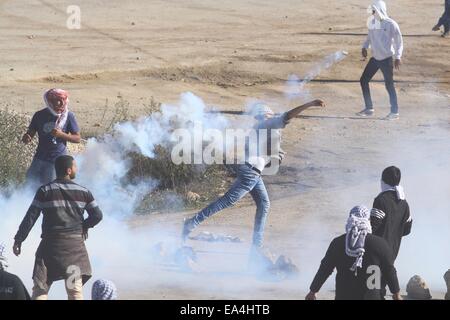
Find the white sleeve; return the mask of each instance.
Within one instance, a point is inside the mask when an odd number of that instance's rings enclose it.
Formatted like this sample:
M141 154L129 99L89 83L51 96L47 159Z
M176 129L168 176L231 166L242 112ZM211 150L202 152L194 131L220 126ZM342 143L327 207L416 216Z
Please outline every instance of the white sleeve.
M369 49L370 45L370 39L368 34L365 41L363 44L363 48L368 49Z
M393 31L392 29L393 35L393 44L395 52L395 59L401 59L403 52L403 38L399 27L397 23L393 21L392 25Z

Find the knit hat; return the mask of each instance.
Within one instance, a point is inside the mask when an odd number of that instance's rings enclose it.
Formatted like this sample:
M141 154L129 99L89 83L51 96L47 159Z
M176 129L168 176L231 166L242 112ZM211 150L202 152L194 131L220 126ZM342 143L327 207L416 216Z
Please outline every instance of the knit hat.
M92 287L92 300L116 300L117 298L117 291L116 287L114 283L108 280L102 279L98 279L100 280L95 281Z
M400 169L394 166L390 166L385 169L382 173L382 181L387 184L394 187L399 185L401 178L401 173Z

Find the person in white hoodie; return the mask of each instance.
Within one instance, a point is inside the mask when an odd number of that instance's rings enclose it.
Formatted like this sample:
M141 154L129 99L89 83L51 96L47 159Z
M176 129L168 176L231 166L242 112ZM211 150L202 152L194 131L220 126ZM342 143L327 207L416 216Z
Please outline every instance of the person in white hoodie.
M390 99L391 111L385 118L387 120L395 120L399 118L399 114L396 90L395 90L393 77L394 71L394 66L398 70L400 69L403 47L403 41L401 32L397 23L387 15L386 5L384 1L376 0L369 8L372 15L368 22L369 29L367 38L363 45L362 52L363 57L366 58L368 54L367 50L370 48L372 55L361 77L360 81L365 103L365 108L356 114L359 116L373 116L374 110L370 92L369 83L379 69L382 71L384 78L386 88L389 94Z

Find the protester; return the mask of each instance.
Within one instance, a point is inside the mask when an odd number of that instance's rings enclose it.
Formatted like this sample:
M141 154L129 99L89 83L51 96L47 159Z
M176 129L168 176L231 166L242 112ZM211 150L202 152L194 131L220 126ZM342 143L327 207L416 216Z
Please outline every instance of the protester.
M232 165L237 174L237 178L229 190L221 197L197 213L194 217L185 220L182 233L183 241L187 238L190 232L205 220L220 211L232 206L249 192L256 204L256 213L253 234L253 243L251 253L257 259L261 253L264 229L270 206L269 197L261 175L265 168L277 168L283 159L284 153L280 147L281 135L281 129L285 127L290 121L303 111L310 107L317 106L325 107L324 102L320 100L315 100L286 112L279 116L275 116L272 110L265 104L256 104L251 111L257 121L254 129L258 132L256 136L261 137L265 136L259 134L260 130L264 130L268 133L264 138L248 142L246 146L246 155L248 155L244 164L238 164ZM257 145L258 153L254 157L247 152L252 146L248 145L253 143Z
M392 252L385 240L380 237L371 234L370 216L370 212L365 206L356 206L351 210L346 226L346 233L334 239L331 243L316 275L310 287L310 291L306 298L308 300L315 300L319 291L325 282L335 269L337 270L335 300L381 300L381 277L385 278L393 295L393 299L397 300L401 300L400 289L395 267L393 266Z
M28 144L33 138L37 132L39 140L36 152L27 174L27 182L39 185L47 184L55 179L54 162L57 157L66 154L66 145L68 141L72 143L79 143L81 139L80 132L75 116L69 109L69 96L67 91L60 89L50 89L45 92L43 97L46 107L34 114L28 129L22 138L23 143Z
M28 235L42 211L43 215L41 242L37 250L33 276L34 285L32 297L36 300L47 300L49 289L53 282L64 279L69 300L83 300L82 286L91 278L91 267L87 251L84 242L87 238L88 229L92 228L102 220L102 213L90 191L72 181L76 175L77 168L73 157L66 155L56 158L55 165L57 179L39 188L23 220L15 237L14 252L17 256L21 254L21 245ZM83 217L84 211L88 212L88 219Z
M371 97L369 82L380 68L384 77L385 85L390 97L391 111L384 119L389 120L395 120L399 118L399 111L396 91L394 84L394 67L399 70L400 68L403 49L403 41L401 32L397 23L387 15L387 11L385 1L377 0L369 7L374 18L368 24L369 29L367 38L363 45L362 52L363 57L366 58L368 54L367 49L371 48L372 55L361 77L360 81L366 108L356 114L360 116L371 116L375 113Z
M371 215L371 222L373 233L385 239L391 248L395 261L399 251L402 237L410 234L412 227L412 220L408 203L405 198L404 188L400 185L401 175L401 170L393 165L383 170L381 180L381 193L375 198Z
M8 264L7 259L5 255L5 247L2 242L0 245L0 300L30 300L30 297L25 287L20 278L13 274L7 272Z

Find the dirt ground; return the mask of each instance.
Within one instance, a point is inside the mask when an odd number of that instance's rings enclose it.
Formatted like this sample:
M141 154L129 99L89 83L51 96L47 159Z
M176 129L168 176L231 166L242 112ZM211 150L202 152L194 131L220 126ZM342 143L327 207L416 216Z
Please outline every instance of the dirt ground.
M128 299L240 298L302 299L330 240L343 232L346 214L355 204L363 203L369 206L379 191L379 176L384 167L394 164L404 168L405 188L413 189L412 183L422 174L416 164L429 161L436 176L449 177L450 135L450 42L430 30L444 10L441 0L399 0L388 4L388 12L399 24L404 36L404 55L401 70L395 74L401 117L399 121L389 122L378 119L389 112L388 96L382 83L373 83L371 87L376 110L375 118L361 120L353 115L363 107L359 79L366 63L360 55L361 45L365 38L368 1L281 0L275 1L262 0L218 1L209 0L119 1L76 1L81 9L81 30L68 30L66 8L72 1L0 0L0 104L30 115L42 106L41 94L48 87L63 87L71 92L71 108L76 114L83 131L89 132L100 121L107 99L109 107L120 97L129 102L131 116L141 115L151 97L160 102L176 102L181 92L190 91L203 98L207 104L223 111L241 111L250 99L257 98L273 102L277 111L287 110L301 101L288 101L284 98L285 82L289 74L305 75L322 57L339 50L348 50L348 57L328 70L323 71L316 80L307 85L312 98L322 98L327 104L326 110L308 110L303 119L295 119L284 132L283 147L288 154L279 175L265 178L271 198L271 211L267 227L266 244L273 252L289 255L300 268L300 279L291 282L269 283L250 279L243 270L253 222L254 207L248 196L240 205L210 219L200 229L231 234L247 239L244 243L224 246L192 242L203 264L210 266L208 272L175 276L189 279L178 286L151 279L140 279L142 289L123 287L120 297ZM182 218L188 211L175 214L141 217L129 222L137 227L163 222L170 226L181 226ZM218 264L214 254L223 252L236 256L243 264ZM196 283L200 279L208 281L215 290L193 290L188 282ZM331 277L320 298L333 298ZM399 269L403 293L410 274ZM249 284L238 289L229 284L227 279ZM444 293L441 288L432 289L436 298L442 298ZM414 214L425 214L415 210L414 198L409 200Z

